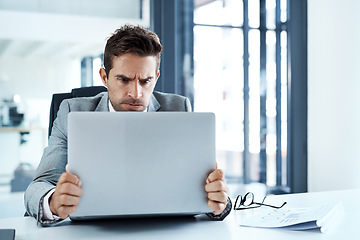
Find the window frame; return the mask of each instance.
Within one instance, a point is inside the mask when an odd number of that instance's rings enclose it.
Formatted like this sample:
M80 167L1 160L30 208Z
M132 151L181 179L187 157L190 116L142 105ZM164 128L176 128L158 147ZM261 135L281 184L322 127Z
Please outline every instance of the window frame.
M277 99L277 115L276 120L277 144L276 161L277 168L276 187L270 190L272 193L307 192L307 4L306 0L293 1L287 0L288 15L286 23L280 23L280 8L276 9L276 26L275 30L278 41L281 31L287 30L288 66L287 123L287 154L286 185L282 185L282 177L281 158L281 135L281 111L280 72L280 51L278 50L276 55L277 69L277 87L276 91ZM161 71L161 76L155 90L185 95L193 102L193 70L194 66L192 44L193 46L193 22L194 0L179 1L173 0L151 0L150 5L151 12L150 17L151 29L159 35L164 47ZM244 33L244 126L244 137L245 143L243 167L244 171L244 183L250 183L247 169L249 165L247 156L249 148L249 131L248 74L249 59L248 52L248 33L251 28L247 25L248 17L247 6L248 0L244 0L244 24L242 28ZM184 53L191 55L190 75L183 72ZM264 34L265 29L263 21L266 17L263 12L260 16L260 34ZM262 53L260 60L263 69L266 65L266 54ZM260 182L266 182L266 172L261 174ZM266 158L262 157L260 161L262 165L266 170ZM265 0L260 0L261 7L265 7ZM280 0L276 0L276 5L280 6ZM205 23L204 26L212 26ZM261 53L267 50L261 49ZM261 41L265 41L260 36ZM277 44L276 48L281 48ZM183 30L179 32L179 28Z

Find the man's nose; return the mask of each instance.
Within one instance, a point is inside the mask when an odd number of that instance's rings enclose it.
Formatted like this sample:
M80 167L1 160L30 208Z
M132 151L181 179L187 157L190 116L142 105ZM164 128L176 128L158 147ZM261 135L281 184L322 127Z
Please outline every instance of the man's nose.
M140 85L138 81L137 80L133 80L130 86L128 94L132 99L139 99L142 95L142 90Z

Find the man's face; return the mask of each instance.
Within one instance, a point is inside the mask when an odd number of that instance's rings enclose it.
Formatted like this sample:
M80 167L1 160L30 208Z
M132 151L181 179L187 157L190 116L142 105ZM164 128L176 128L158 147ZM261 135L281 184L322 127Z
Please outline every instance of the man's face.
M118 57L115 56L113 60L113 67L109 72L109 76L106 76L105 69L100 69L100 75L104 84L108 89L109 98L113 108L117 111L143 111L147 108L157 80L159 76L159 73L157 67L156 57L152 56L141 57L133 54L125 54Z

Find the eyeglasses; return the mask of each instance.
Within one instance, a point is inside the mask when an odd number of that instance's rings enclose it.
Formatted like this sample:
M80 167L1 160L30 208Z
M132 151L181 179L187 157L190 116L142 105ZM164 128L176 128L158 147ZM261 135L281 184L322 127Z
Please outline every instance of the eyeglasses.
M266 196L263 199L261 203L254 202L254 194L251 192L247 192L244 196L238 195L235 201L234 208L234 210L243 210L247 209L258 208L262 206L265 206L274 208L279 209L283 207L287 202L285 202L280 206L276 206L265 204L264 203Z

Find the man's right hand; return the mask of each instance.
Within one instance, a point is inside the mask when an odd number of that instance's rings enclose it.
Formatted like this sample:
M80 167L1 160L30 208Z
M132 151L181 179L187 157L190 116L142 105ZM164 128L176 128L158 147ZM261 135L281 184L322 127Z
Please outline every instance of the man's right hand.
M52 213L58 216L62 219L66 218L71 214L75 212L77 208L77 206L80 202L80 197L82 194L81 181L77 176L66 171L66 172L62 173L59 179L54 192L50 198L49 202L49 206Z

